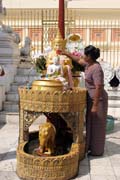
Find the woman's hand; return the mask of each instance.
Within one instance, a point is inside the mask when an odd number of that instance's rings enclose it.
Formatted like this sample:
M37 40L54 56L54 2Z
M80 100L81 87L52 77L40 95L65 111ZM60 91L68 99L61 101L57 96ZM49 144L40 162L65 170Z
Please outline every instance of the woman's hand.
M65 55L69 58L81 65L84 66L85 64L83 57L84 56L78 57L80 56L76 56L71 53L67 51L61 51L61 55Z
M61 55L65 55L69 57L70 55L70 53L66 51L63 51L63 49L60 53Z
M97 113L98 107L99 106L93 105L91 111L93 113Z

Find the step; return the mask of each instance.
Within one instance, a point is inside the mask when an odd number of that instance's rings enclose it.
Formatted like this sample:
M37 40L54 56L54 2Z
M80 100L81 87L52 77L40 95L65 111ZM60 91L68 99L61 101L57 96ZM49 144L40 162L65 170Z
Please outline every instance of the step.
M6 101L11 101L15 102L19 101L19 97L18 92L10 91L8 93L7 91L6 97Z
M10 91L14 92L18 92L18 87L26 86L26 83L20 83L14 82L11 84Z
M18 92L18 90L19 84L14 82L15 83L12 83L10 87L10 91L14 92Z
M115 109L115 108L119 109L120 107L120 90L118 89L110 89L112 90L108 90L108 106L111 110L111 108Z
M112 96L116 97L120 97L120 90L119 89L117 90L110 90L106 92L108 92L108 96L111 97Z
M108 96L108 99L111 100L120 101L120 96Z
M22 83L20 84L25 83L29 83L27 82L31 83L35 80L37 80L41 78L37 75L38 76L29 75L31 76L27 75L16 75L14 81L18 83Z
M11 84L10 91L13 92L18 92L18 88L21 87L27 86L27 83L21 83L23 82L20 83L14 82Z
M3 103L3 107L4 111L11 112L19 112L19 103L14 101L6 101Z
M117 107L109 107L108 110L108 114L114 117L115 118L119 119L120 121L120 107L115 108Z
M10 112L4 111L0 111L0 124L10 123L11 124L19 124L19 113L17 112Z
M108 107L119 108L120 108L120 100L118 99L114 100L108 100Z
M37 75L36 68L35 70L32 66L32 68L17 68L17 75L32 75L36 76Z
M108 104L109 108L120 108L120 89L119 88L115 89L117 88L112 88L112 89L107 91L108 93Z

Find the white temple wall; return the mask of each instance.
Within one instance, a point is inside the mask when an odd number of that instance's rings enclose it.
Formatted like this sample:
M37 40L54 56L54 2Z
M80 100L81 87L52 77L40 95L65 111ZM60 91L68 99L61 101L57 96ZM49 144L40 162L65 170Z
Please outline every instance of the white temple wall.
M20 51L18 47L18 44L14 41L14 37L9 33L4 32L6 31L0 31L0 64L3 68L5 72L5 74L4 76L0 76L0 110L2 109L2 105L4 100L5 100L5 93L9 91L10 89L10 84L14 81L14 77L17 71L17 67L19 63L20 59Z
M0 76L0 110L1 112L3 105L4 100L5 102L6 95L5 97L6 91L7 93L10 89L10 85L14 80L15 75L17 71L17 65L12 64L9 64L2 66L4 68L5 74L4 76Z
M2 66L4 67L5 75L0 77L0 86L4 86L5 90L5 92L8 92L10 89L10 84L13 82L14 78L15 75L17 70L17 66L12 64L10 64Z

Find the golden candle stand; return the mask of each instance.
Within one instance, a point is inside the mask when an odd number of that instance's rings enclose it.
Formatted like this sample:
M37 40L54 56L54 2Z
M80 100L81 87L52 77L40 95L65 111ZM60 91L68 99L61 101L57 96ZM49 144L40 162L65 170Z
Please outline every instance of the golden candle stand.
M75 88L72 90L63 91L57 90L53 91L47 90L40 90L28 89L24 87L19 88L20 104L19 132L19 141L17 151L17 173L20 178L27 180L67 180L77 175L78 172L79 162L84 157L85 147L85 143L83 134L84 122L84 112L86 105L86 89L82 88ZM72 132L73 138L71 145L68 152L64 154L48 156L39 156L29 152L31 142L37 138L38 140L38 133L36 136L36 132L29 133L29 128L34 121L39 117L41 113L44 113L51 121L57 127L57 123L63 121ZM63 139L65 138L60 138Z

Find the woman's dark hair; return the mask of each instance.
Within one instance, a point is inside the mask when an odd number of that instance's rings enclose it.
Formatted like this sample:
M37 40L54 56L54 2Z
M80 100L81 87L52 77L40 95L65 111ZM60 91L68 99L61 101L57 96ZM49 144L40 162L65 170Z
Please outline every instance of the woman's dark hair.
M86 47L85 46L84 53L87 57L88 55L95 61L99 56L100 58L100 49L95 47L95 46L90 45Z

